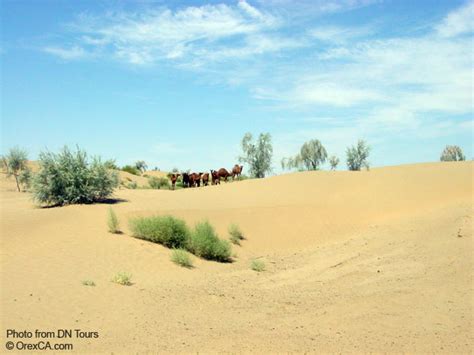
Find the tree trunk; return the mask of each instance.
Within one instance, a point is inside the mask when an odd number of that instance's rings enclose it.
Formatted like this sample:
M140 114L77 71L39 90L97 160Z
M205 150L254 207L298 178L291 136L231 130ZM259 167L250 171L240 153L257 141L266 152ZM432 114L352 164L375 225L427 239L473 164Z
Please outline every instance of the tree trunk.
M19 192L20 192L20 188L18 180L18 176L15 174L14 176L15 178L18 191Z

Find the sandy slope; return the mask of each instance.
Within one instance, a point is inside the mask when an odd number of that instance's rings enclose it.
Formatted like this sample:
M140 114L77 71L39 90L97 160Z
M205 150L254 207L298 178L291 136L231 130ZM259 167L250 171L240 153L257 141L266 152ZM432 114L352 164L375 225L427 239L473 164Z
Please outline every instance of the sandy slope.
M108 205L71 206L47 209L34 208L27 193L14 193L11 183L1 179L1 296L2 344L6 328L55 330L59 328L77 328L100 332L100 339L72 340L75 350L85 352L182 351L271 352L305 351L358 352L363 351L468 353L473 351L473 278L472 207L473 163L421 164L377 169L367 172L323 172L301 173L178 191L118 190L117 197L126 201L112 205L121 220L125 234L117 236L107 233L105 222ZM234 263L222 264L195 259L195 269L183 269L169 262L169 249L129 237L126 220L131 216L170 213L184 218L191 224L203 218L209 219L224 237L228 223L237 222L248 237L241 247L233 247L237 255ZM134 286L124 288L109 281L118 270L133 273ZM265 260L268 270L259 274L249 269L250 260L257 257ZM86 279L95 280L97 287L85 287L80 282Z

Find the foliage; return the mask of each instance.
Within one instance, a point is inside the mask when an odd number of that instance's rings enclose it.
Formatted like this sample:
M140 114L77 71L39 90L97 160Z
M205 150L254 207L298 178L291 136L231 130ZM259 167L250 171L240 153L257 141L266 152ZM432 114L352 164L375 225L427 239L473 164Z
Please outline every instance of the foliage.
M207 221L203 221L198 223L197 223L191 235L187 245L187 249L196 255L205 259L220 261L230 261L231 249L230 245L227 241L219 239L219 238L211 224Z
M251 133L246 133L243 138L241 143L243 152L243 155L239 157L239 161L247 163L249 167L250 176L258 178L264 178L266 174L271 171L271 164L273 152L273 149L271 141L271 135L268 133L262 133L260 134L257 142L253 142L253 137Z
M115 160L113 159L109 159L104 162L104 165L109 169L115 170L119 170L118 166L117 165Z
M447 145L443 151L440 158L440 161L465 161L465 156L462 151L462 150L459 146L453 145L454 146Z
M76 152L71 152L68 147L64 147L62 151L58 154L47 152L41 152L39 158L39 164L40 168L33 181L33 191L35 200L42 204L51 205L60 205L80 203L90 203L103 200L110 196L113 192L114 188L118 186L118 177L116 173L108 169L102 161L97 157L93 158L91 163L89 163L86 152L77 148Z
M131 189L137 189L138 185L137 182L134 181L130 181L127 185L128 188Z
M265 264L264 262L260 260L254 259L251 263L251 269L258 272L261 272L265 270Z
M171 216L155 216L151 217L141 217L130 220L130 228L134 237L162 244L167 247L172 248L181 248L185 247L189 236L189 231L184 221Z
M148 179L148 182L151 188L156 189L170 189L170 182L167 178L163 177L157 177L153 176Z
M82 284L85 286L96 286L95 282L91 280L85 280L81 282L83 283Z
M335 170L337 167L339 163L339 158L335 157L337 156L334 156L334 155L330 157L329 161L331 168L331 170Z
M8 154L4 157L2 157L2 163L6 171L8 177L14 176L18 191L21 191L20 185L24 185L27 189L30 183L31 173L27 165L27 152L19 147L15 147L10 149Z
M124 165L121 170L129 173L135 175L139 176L140 174L140 170L133 166L129 165Z
M193 266L192 260L191 260L187 251L183 249L173 249L171 256L171 260L175 263L183 267L190 268L194 267Z
M108 228L110 233L112 233L116 234L120 233L119 225L119 221L113 209L110 207L108 211L107 222Z
M293 168L307 170L318 170L320 165L326 161L327 157L327 151L318 139L313 139L303 144L300 150L300 153L293 157L283 159L281 164L283 169L291 169Z
M118 284L126 286L128 286L132 285L131 278L131 274L130 274L123 272L119 272L113 277L111 281Z
M228 232L232 238L239 240L243 240L244 238L243 234L239 226L238 225L233 223L234 224L229 225L228 230Z
M229 238L229 239L231 242L232 243L236 245L240 245L238 246L242 245L240 243L241 239L234 235L231 235Z
M369 154L370 148L364 140L359 140L356 146L349 147L346 151L347 161L347 165L350 170L355 171L359 171L362 167L366 167L368 170L369 164L367 160Z
M144 162L146 161L141 160L136 162L135 163L135 168L139 171L143 173L145 170L146 172L147 167L148 167L146 163Z

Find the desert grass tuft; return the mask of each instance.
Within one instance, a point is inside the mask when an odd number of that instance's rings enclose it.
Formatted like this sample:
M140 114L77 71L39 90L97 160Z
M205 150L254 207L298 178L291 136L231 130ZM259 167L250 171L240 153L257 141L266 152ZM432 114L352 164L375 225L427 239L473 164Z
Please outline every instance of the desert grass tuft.
M151 217L141 217L130 220L130 228L134 237L161 244L170 248L183 248L186 244L190 233L188 228L183 220L170 216L153 216Z
M82 285L87 286L91 286L91 287L95 286L95 282L91 280L83 280L82 283Z
M251 269L257 272L260 272L265 271L265 264L264 262L260 260L254 259L251 263Z
M131 279L131 275L127 273L123 272L119 272L113 277L111 281L118 284L125 286L129 286L132 285Z
M229 225L228 230L228 232L232 238L236 239L241 240L245 239L243 234L239 226L238 225L233 223L234 224Z
M231 247L228 241L219 239L219 238L212 225L207 221L203 221L196 224L194 229L191 234L187 244L187 249L194 254L205 259L223 262L230 261L231 251Z
M183 266L181 267L192 268L193 264L188 252L186 250L182 249L174 249L172 252L171 256L171 260L178 265Z
M108 228L110 233L119 234L120 232L119 225L119 221L114 211L111 207L109 207L107 221Z

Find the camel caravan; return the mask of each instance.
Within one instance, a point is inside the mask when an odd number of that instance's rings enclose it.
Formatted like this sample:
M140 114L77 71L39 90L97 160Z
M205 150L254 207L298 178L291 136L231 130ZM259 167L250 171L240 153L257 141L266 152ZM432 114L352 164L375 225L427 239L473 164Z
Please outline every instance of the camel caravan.
M229 177L232 177L232 181L241 176L243 170L243 166L235 164L230 173L226 168L221 168L218 170L210 170L210 173L202 173L204 172L196 173L185 173L187 172L179 173L173 173L169 175L171 181L172 189L174 190L179 177L181 177L183 188L194 187L200 187L202 181L202 186L208 186L210 179L212 185L220 184L222 178L226 183Z

